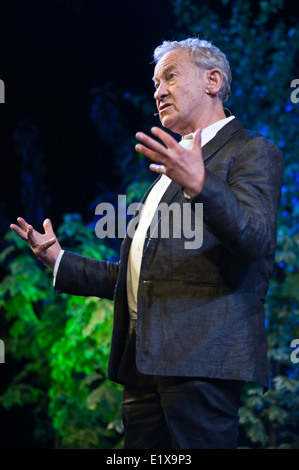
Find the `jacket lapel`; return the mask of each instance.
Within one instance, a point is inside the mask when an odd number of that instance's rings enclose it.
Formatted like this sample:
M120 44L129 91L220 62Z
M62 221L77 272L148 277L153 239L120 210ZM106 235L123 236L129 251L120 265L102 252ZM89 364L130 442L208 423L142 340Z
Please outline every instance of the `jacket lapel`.
M243 127L239 119L235 118L218 131L215 137L209 141L206 145L204 145L202 149L203 159L205 163L219 150L229 141L234 133L243 128Z

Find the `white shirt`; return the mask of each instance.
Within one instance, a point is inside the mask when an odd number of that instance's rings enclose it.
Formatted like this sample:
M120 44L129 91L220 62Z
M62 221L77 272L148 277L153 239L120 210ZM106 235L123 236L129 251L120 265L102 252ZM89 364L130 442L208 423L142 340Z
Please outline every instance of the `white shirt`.
M130 317L135 320L137 319L137 300L140 270L142 258L144 242L148 228L159 203L163 195L171 182L171 180L167 175L162 175L158 182L154 186L148 195L139 218L139 223L133 237L129 253L127 269L127 294ZM223 127L236 116L231 116L215 123L203 129L201 136L201 145L202 147L212 139L222 127ZM182 137L179 144L187 149L193 146L194 133ZM59 266L64 250L61 250L54 266L54 285Z

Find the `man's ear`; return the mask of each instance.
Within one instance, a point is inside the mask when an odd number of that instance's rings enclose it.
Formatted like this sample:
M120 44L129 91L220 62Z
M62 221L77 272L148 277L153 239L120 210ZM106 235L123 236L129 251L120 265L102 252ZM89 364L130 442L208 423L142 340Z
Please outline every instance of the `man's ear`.
M222 72L218 69L212 69L206 71L206 78L207 84L206 89L206 93L211 95L215 97L220 90L222 85L223 79Z

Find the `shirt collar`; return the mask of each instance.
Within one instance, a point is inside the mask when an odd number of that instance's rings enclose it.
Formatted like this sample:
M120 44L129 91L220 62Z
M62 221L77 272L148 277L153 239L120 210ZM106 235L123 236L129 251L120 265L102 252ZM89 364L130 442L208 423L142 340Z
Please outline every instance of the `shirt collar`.
M210 125L202 130L201 139L202 143L201 145L203 146L211 140L217 133L217 132L229 122L236 117L234 116L229 116ZM182 137L182 141L194 140L195 133L191 133Z

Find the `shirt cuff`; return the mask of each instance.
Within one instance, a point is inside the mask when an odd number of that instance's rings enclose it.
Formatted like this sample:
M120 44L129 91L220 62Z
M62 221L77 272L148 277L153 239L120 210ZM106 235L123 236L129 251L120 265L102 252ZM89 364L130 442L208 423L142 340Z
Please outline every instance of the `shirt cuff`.
M53 284L55 287L56 278L60 263L62 257L64 253L64 250L61 250L57 258L54 266L53 275L54 279L53 280Z

